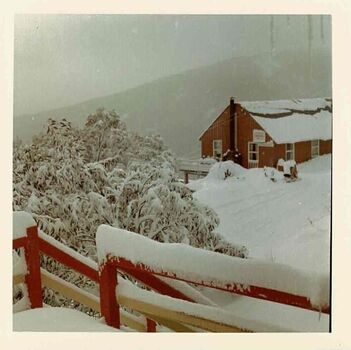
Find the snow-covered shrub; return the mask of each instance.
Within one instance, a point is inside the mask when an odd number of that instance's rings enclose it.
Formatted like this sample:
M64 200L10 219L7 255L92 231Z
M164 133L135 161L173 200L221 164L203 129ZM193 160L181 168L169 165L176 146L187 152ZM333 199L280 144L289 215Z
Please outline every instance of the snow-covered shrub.
M119 196L117 225L121 228L142 234L157 241L171 243L185 243L194 246L234 256L244 257L248 255L246 248L228 243L213 230L219 225L219 219L216 213L210 208L200 203L193 197L190 189L177 179L173 166L166 162L157 167L141 162L134 162L128 167L126 177L121 186Z
M140 233L161 242L181 242L191 244L196 246L205 245L208 234L218 225L219 219L215 212L209 208L202 206L198 201L193 198L190 190L182 183L177 181L174 169L171 164L166 162L157 167L143 162L133 162L128 166L126 177L121 186L119 194L118 209L118 226L131 231Z

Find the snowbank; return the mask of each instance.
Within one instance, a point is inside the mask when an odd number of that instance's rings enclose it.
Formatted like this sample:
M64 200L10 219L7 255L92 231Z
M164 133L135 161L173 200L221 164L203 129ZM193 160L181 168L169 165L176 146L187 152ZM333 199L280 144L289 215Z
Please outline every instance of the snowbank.
M200 282L206 280L224 288L233 285L254 286L276 290L310 298L312 304L316 306L324 306L329 304L329 279L327 275L307 272L285 265L273 263L257 259L244 259L231 257L213 252L195 248L182 244L169 244L156 242L141 235L105 225L100 225L97 231L96 239L98 251L99 264L103 263L108 255L126 258L135 264L142 263L158 272L166 271L171 274L175 274L178 278Z
M36 223L32 216L28 213L23 211L17 211L13 212L13 239L24 237L27 235L26 229L33 226L36 226Z
M330 176L332 161L331 155L330 154L326 154L318 157L306 162L302 163L298 165L299 169L299 171L303 174L313 175L316 176L326 174Z
M244 180L248 173L248 170L230 160L226 161L216 162L210 169L208 174L203 178L196 180L191 180L186 186L193 191L198 191L205 187L218 186L218 182L223 182L224 179L227 182L233 180Z
M272 180L279 181L284 179L282 172L278 171L274 168L267 167L265 168L259 168L247 169L231 161L226 161L224 162L219 162L212 167L209 173L206 177L196 180L190 181L187 187L193 191L197 191L193 197L203 199L197 194L206 192L210 193L211 199L212 200L224 206L226 202L227 195L222 196L221 189L225 188L230 191L237 186L249 186L252 188L264 188L272 186ZM212 207L211 200L208 206ZM234 192L232 196L236 196Z
M241 176L245 174L247 170L238 164L234 163L234 162L229 160L229 161L218 162L213 165L210 169L208 174L205 178L208 180L223 180L227 177L233 176L237 177Z
M28 310L16 313L13 316L13 330L16 331L65 332L118 332L119 330L108 326L101 321L94 319L83 313L72 309L53 307L43 307L45 308L40 308Z

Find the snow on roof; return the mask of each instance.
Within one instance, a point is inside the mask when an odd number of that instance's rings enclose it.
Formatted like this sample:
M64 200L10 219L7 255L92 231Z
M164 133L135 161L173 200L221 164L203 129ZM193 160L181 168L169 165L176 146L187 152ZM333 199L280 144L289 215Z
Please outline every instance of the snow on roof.
M319 109L331 109L331 98L312 98L310 99L303 99L281 100L256 101L246 102L240 102L240 105L252 114L257 115L266 115L270 117L280 114L285 113L291 113L291 111L311 112L316 111Z
M267 101L245 102L240 103L252 116L255 120L273 139L277 144L286 143L291 143L318 139L323 140L328 140L332 138L331 123L332 125L331 99L325 98L313 98L311 99L287 100Z
M155 271L166 271L177 276L182 279L202 282L204 280L211 281L215 284L224 286L235 283L273 289L289 293L308 297L313 305L327 305L329 301L329 279L328 275L313 273L296 269L287 265L277 264L258 259L242 259L192 247L184 244L174 243L170 244L157 242L138 234L105 225L100 225L96 235L99 263L102 264L109 255L125 258L136 264L142 263L150 267Z
M331 123L331 113L326 111L322 111L313 115L306 115L294 113L289 116L281 118L269 118L254 116L253 117L258 124L270 135L275 142L279 144L286 143L293 143L302 141L317 140L328 140L332 138Z

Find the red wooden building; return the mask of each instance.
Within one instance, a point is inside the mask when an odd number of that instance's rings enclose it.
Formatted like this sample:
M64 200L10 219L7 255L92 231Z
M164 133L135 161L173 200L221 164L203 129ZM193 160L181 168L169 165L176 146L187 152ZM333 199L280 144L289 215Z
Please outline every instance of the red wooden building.
M294 159L298 164L320 155L331 153L332 147L332 100L328 98L317 98L307 99L246 102L236 103L232 97L229 104L200 137L202 157L214 157L221 159L228 150L235 151L241 153L239 162L246 168L269 166L275 168L279 159L289 160Z

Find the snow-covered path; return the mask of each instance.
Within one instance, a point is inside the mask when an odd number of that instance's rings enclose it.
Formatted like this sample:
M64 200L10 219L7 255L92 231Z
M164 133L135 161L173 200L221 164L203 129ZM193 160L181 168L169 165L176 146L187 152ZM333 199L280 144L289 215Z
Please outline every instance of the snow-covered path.
M327 155L299 165L299 176L301 180L293 183L286 183L282 180L273 183L270 179L264 176L263 169L253 169L240 171L237 177L219 180L209 176L203 179L191 182L188 186L197 191L193 194L197 199L213 208L218 214L220 218L220 224L217 230L229 241L247 246L252 257L258 257L288 264L308 270L324 272L329 272L330 220L331 192L331 173L330 169L331 157Z

